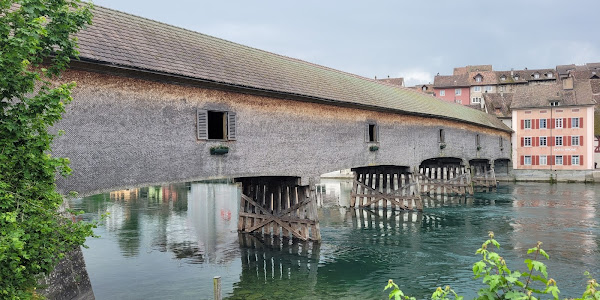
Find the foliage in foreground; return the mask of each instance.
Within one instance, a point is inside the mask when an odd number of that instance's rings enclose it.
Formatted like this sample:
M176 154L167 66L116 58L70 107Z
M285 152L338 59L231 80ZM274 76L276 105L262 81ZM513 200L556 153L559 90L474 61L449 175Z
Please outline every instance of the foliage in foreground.
M494 238L494 233L490 232L489 237L475 253L482 255L482 259L473 265L473 272L476 279L481 277L485 286L478 291L478 300L508 299L521 300L536 300L544 296L548 296L553 299L559 299L559 291L556 281L548 276L546 266L543 262L536 260L542 256L549 260L549 256L541 247L542 243L538 242L534 248L528 249L527 254L533 254L535 258L524 260L528 270L524 272L510 270L505 261L499 254L493 251L493 245L500 249L500 245ZM586 271L585 275L589 278L588 283L582 297L576 300L600 300L600 284ZM444 288L438 287L431 297L432 300L449 300L451 296L456 300L463 300L449 285ZM390 279L384 290L391 289L388 298L398 300L416 300L416 298L405 295L395 283Z
M88 236L92 235L93 225L63 217L58 210L64 199L55 189L55 174L67 175L70 171L67 159L51 157L50 148L54 135L48 133L48 128L61 118L65 106L71 99L70 93L75 83L54 86L48 81L65 69L72 57L77 57L76 40L72 35L91 22L90 5L84 5L78 0L0 0L0 249L0 299L28 299L34 297L36 284L40 274L49 273L64 254L83 244Z

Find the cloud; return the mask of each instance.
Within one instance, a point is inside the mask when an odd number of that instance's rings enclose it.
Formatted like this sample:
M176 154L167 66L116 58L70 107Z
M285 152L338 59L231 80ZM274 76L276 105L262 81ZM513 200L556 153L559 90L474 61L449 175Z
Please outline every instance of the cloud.
M429 72L423 69L419 68L411 68L407 69L404 69L397 72L397 77L404 77L405 86L409 87L410 86L414 86L418 84L425 84L433 82L433 75Z

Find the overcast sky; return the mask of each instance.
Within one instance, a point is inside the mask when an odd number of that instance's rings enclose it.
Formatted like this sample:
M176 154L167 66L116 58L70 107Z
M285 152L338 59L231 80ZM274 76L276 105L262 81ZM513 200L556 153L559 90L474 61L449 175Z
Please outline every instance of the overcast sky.
M600 62L600 41L599 24L600 0L494 0L464 0L360 1L344 0L262 1L238 0L234 1L152 0L95 0L94 4L123 11L264 50L300 59L371 78L404 77L407 86L431 82L436 73L450 75L454 67L478 64L492 64L495 70L534 68L552 68L561 64Z

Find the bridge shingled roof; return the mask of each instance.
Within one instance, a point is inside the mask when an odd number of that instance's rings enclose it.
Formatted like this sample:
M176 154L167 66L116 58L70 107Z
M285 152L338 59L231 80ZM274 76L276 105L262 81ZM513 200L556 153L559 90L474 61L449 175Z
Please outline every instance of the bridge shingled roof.
M313 101L318 100L374 109L451 119L506 131L512 131L496 118L485 113L455 104L446 102L410 89L394 86L345 72L257 49L170 25L95 5L93 24L78 34L81 60L141 70L175 75L232 86L309 98Z

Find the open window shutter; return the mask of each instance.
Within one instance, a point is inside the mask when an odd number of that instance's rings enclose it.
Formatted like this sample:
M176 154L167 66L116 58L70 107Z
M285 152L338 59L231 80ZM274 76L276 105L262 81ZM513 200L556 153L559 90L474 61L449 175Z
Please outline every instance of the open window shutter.
M580 136L579 139L579 146L583 146L584 145L583 142L583 136Z
M198 109L197 112L197 138L200 140L204 140L208 139L208 114L207 110Z
M227 114L228 122L227 126L228 132L227 131L228 136L228 140L236 140L237 123L236 120L236 113L234 112L228 112Z
M524 137L521 137L521 147L524 147Z
M580 165L584 165L584 160L583 162L584 156L582 155L580 155L579 161Z
M524 121L522 118L521 123L521 129L524 129Z
M556 119L552 118L550 120L550 128L553 129L555 128L555 120Z
M571 157L572 156L568 155L566 157L566 162L565 164L567 165L571 165Z
M369 138L369 128L370 124L367 123L365 126L364 135L364 140L365 142L369 142L370 141Z
M521 165L524 165L524 156L521 156Z
M375 132L375 141L378 142L380 141L379 130L379 126L377 125L376 124L374 128Z
M583 117L580 117L579 120L579 128L584 128L583 121Z
M563 118L563 128L567 128L567 125L566 126L567 122L567 118ZM570 128L570 124L569 127L568 128Z
M539 129L540 119L536 119L536 129Z
M550 165L554 165L555 163L555 157L556 156L553 155L549 156L549 163Z
M571 136L566 136L565 146L570 146L571 144Z
M566 123L564 127L567 128L571 128L571 126L572 118L567 118L568 121Z

